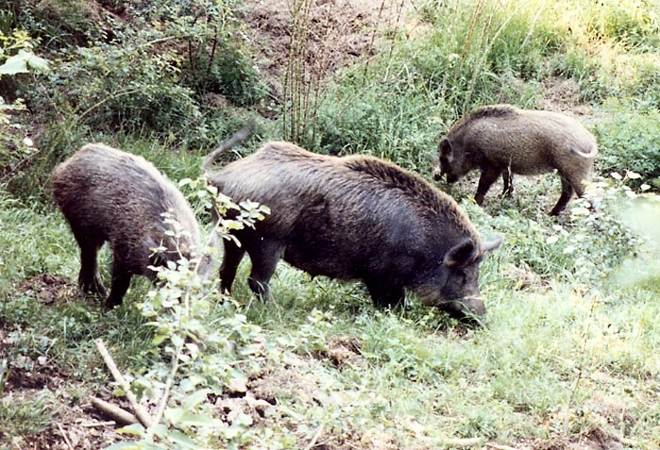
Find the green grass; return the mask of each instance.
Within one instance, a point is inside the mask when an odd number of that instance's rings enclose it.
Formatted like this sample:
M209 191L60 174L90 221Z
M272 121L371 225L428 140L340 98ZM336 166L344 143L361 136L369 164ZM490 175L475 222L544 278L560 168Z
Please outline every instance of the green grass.
M3 397L0 403L0 439L5 439L13 437L17 439L32 436L37 436L45 430L49 426L57 411L56 403L50 397L48 393L40 392L42 393L21 394L10 394ZM18 440L14 440L13 443L18 443Z
M406 311L392 313L375 310L362 284L313 278L282 263L273 280L273 303L254 300L246 286L249 260L240 267L233 297L244 306L249 322L262 326L264 338L282 355L292 352L304 361L295 373L315 384L313 403L285 390L280 394L272 428L279 440L292 439L285 427L303 418L310 428L292 433L299 442L310 439L317 426L334 436L366 435L380 429L396 446L410 448L438 443L454 438L473 438L504 443L577 439L596 427L608 435L635 441L638 449L658 445L657 407L649 409L660 367L656 349L659 342L657 286L621 288L608 279L609 270L617 268L621 253L632 255L630 244L626 247L616 221L607 218L598 229L585 228L590 219L566 216L557 222L548 218L542 208L525 208L525 201L552 205L557 193L542 195L558 187L553 176L518 180L515 201L491 197L485 210L471 202L472 186L459 184L454 191L482 235L504 234L505 244L484 262L481 275L482 293L487 297L488 321L484 328L469 329L436 311L419 305L413 295ZM153 333L134 306L144 298L148 283L136 280L122 308L105 314L98 300L82 298L75 290L78 263L77 248L63 219L53 208L19 203L5 198L0 214L8 230L1 236L9 251L3 254L3 300L0 312L4 332L12 334L12 351L6 356L14 371L21 355L32 362L43 356L70 382L92 391L109 382L92 340L100 336L107 342L120 367L138 374L161 359L151 341ZM37 293L19 286L40 274L51 274L64 281L66 292L60 302L48 303ZM358 341L357 366L335 366L329 356L334 339L344 337ZM40 421L26 417L20 394L12 394L11 406L2 411L19 422L13 432L29 435L39 428L20 428ZM511 268L523 268L537 276L522 286ZM625 408L626 424L617 423L618 408ZM207 318L210 325L225 313L220 309ZM48 423L50 406L37 414ZM280 370L272 360L262 370ZM195 159L182 159L183 163L195 166ZM595 261L586 271L580 268L588 261ZM185 174L188 168L178 167L176 173ZM347 415L356 419L346 424Z
M193 330L181 340L189 351L172 388L175 409L206 386L222 401L241 401L225 393L230 380L245 378L250 394L271 377L271 405L248 421L243 416L213 439L240 448L311 448L314 444L342 448L451 448L452 439L476 438L474 449L489 442L516 447L560 448L608 439L633 450L660 447L660 408L656 399L660 384L660 309L656 256L659 236L631 226L631 209L652 208L630 200L645 182L657 189L657 132L659 23L642 0L605 1L597 8L588 0L527 3L453 0L418 5L413 28L406 21L374 57L338 72L326 85L300 143L312 150L332 154L371 153L430 178L438 140L463 113L485 103L510 102L522 107L543 107L545 88L558 80L570 80L576 88L560 101L586 109L584 121L598 138L601 154L596 163L597 184L586 200L573 200L567 213L555 219L546 215L560 195L558 176L516 177L514 199L500 198L501 184L492 187L483 209L473 203L478 173L471 174L455 186L440 186L457 199L484 238L502 234L505 243L482 264L479 287L487 299L488 319L484 327L470 328L418 303L413 294L405 311L377 311L361 283L315 278L282 263L272 281L273 302L256 301L247 287L249 260L240 266L231 301L223 301L213 285L197 293L194 321L178 320L165 308L153 317L143 317L139 306L153 301L148 281L136 277L122 307L105 313L100 299L82 297L77 291L78 249L65 221L54 207L45 186L52 167L85 142L98 140L144 156L172 179L197 178L202 157L257 111L234 110L208 111L192 96L177 97L170 108L142 109L144 97L130 99L123 89L86 115L84 123L73 116L50 122L41 135L40 152L0 193L0 446L20 446L60 423L62 407L83 404L88 396L114 388L93 340L103 338L121 370L132 378L140 395L158 397L177 339L156 346L154 323ZM99 102L93 87L123 80L122 66L150 56L141 49L114 47L105 55L100 47L69 64L65 75L84 73L88 84L63 80L65 89L74 89L84 105ZM156 94L187 92L174 77L159 85L163 67L176 60L172 46L163 60L148 60L132 77L157 73L158 77L139 81L138 86L151 86ZM236 156L249 153L266 139L277 138L280 117L261 121L258 131ZM58 87L56 73L31 90L27 100L52 118L44 90ZM209 402L193 412L229 422L233 405L212 407ZM112 80L98 79L86 66L104 61L112 55ZM196 194L185 188L206 230L209 218ZM210 428L186 428L185 423L177 428L198 439ZM609 172L639 172L641 178L617 180ZM101 254L102 275L108 284L109 251ZM151 122L129 113L136 110L157 113ZM122 114L131 116L109 128L105 118L121 119ZM39 380L40 387L21 385L17 380ZM66 389L51 389L49 379L66 384ZM640 221L655 227L654 218Z
M517 178L514 200L500 198L497 185L483 209L473 204L474 176L450 189L484 237L501 234L505 244L484 261L481 273L481 291L487 299L488 321L484 328L468 329L439 312L419 305L413 295L406 311L390 313L376 310L360 282L340 282L311 277L282 263L272 281L274 302L258 302L247 289L248 260L241 264L233 296L244 309L249 322L259 326L275 357L247 376L287 368L313 385L314 401L296 394L300 386L283 387L271 421L272 443L289 441L308 442L320 426L332 436L371 436L375 429L397 447L434 446L455 438L474 438L507 444L580 439L594 429L635 443L634 448L650 448L660 443L659 410L649 406L657 387L660 364L656 351L660 336L655 319L660 311L654 299L659 289L653 284L622 286L614 276L624 258L631 258L640 242L617 218L617 196L591 199L596 209L587 217L565 215L557 220L545 215L560 193L557 177ZM1 316L3 331L12 337L12 350L6 357L12 371L21 371L21 361L33 362L45 357L53 369L82 393L93 392L110 383L93 341L102 336L120 367L139 377L163 359L151 341L154 333L135 306L144 299L149 283L136 278L122 308L105 314L98 299L85 299L77 293L78 249L61 215L50 205L18 202L5 195L0 213L7 230L1 237L4 247ZM58 419L52 415L61 399L52 399L34 418L25 416L27 398L13 392L2 413L17 420L11 432L29 437ZM137 143L130 150L147 155L153 150L155 163L173 177L193 175L199 161ZM334 339L350 339L358 342L357 362L338 367L331 357ZM55 303L30 286L43 274L54 275L64 286ZM208 315L208 327L222 320L227 309L220 307ZM101 262L106 279L109 256L106 251ZM288 367L292 352L302 363ZM293 426L303 420L309 429ZM356 419L346 424L347 415Z

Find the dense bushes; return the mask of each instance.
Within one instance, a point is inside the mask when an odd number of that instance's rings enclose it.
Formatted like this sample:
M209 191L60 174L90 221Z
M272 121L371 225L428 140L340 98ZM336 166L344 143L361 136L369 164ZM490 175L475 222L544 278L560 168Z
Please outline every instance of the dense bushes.
M631 112L618 111L613 117L599 121L595 127L595 132L600 144L601 155L597 160L597 166L601 172L606 173L621 170L631 170L641 175L640 183L643 181L652 183L656 188L660 188L660 115L659 111Z
M11 89L24 98L31 115L30 121L41 124L35 140L42 151L11 176L9 188L13 193L23 196L43 196L42 188L53 166L82 143L100 139L113 143L111 136L119 134L146 136L174 145L207 148L218 143L225 121L226 113L207 101L209 93L224 96L229 104L250 105L259 101L267 91L257 77L238 22L233 18L232 3L198 0L178 3L164 2L138 2L106 3L75 0L55 0L50 2L16 2L0 19L2 27L23 25L41 44L39 51L50 56L56 69L38 80L18 80Z

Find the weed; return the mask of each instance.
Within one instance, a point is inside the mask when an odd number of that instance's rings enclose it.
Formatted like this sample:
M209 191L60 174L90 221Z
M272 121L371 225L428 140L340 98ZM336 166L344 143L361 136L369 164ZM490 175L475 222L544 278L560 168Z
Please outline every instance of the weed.
M0 441L11 442L14 437L13 444L20 444L20 442L37 436L49 427L50 423L57 411L53 409L51 400L47 392L37 392L33 393L14 393L4 396L0 400Z

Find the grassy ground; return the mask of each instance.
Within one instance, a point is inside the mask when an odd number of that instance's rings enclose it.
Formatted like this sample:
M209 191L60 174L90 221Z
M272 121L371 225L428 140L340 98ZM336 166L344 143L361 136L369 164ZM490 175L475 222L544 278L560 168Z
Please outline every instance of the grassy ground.
M77 100L45 110L63 119L46 122L34 163L0 189L0 449L170 448L433 449L443 448L526 449L652 449L660 447L660 355L660 312L655 217L635 213L655 209L637 194L653 186L659 175L657 112L658 19L640 1L603 2L597 11L588 1L557 2L425 2L409 5L405 17L394 2L347 7L342 16L322 5L308 13L319 30L351 37L333 49L351 53L353 35L361 36L357 65L338 71L316 91L306 89L305 71L282 73L288 48L278 24L284 9L272 6L270 28L248 1L242 17L274 49L258 48L259 64L279 66L278 71L263 73L285 106L276 111L263 102L249 111L227 107L217 116L184 112L196 98L161 71L176 46L164 48L161 60L149 61L142 44L124 51L131 39L111 50L101 45L62 64L51 82ZM248 153L266 139L287 136L318 152L342 154L368 151L430 178L437 141L455 119L476 105L507 101L523 106L561 110L583 121L598 137L601 155L596 162L597 181L586 200L574 200L567 213L555 219L546 216L561 192L558 176L516 177L515 198L499 198L500 182L491 189L483 209L473 203L477 173L452 186L438 185L458 200L483 237L502 235L505 243L481 265L480 288L487 300L488 322L472 329L420 304L412 295L404 312L375 310L362 284L314 278L281 263L272 283L274 301L262 303L250 294L246 281L250 261L242 263L232 299L218 295L217 285L186 284L186 271L167 274L171 286L154 294L146 280L135 279L122 307L106 313L99 299L81 297L77 289L78 249L66 224L43 187L53 164L85 140L101 140L146 157L173 179L197 178L203 150L238 126L248 114L260 117L257 134L239 152ZM102 339L144 406L154 415L161 398L171 398L159 427L122 435L92 403L92 396L132 409L98 351L95 339ZM163 103L155 119L152 103L125 95L125 68L144 60L144 78L134 73L131 81ZM208 231L208 214L194 188L183 188ZM333 53L320 31L305 42L326 58ZM118 86L111 96L100 100L86 78ZM154 131L130 114L136 110L172 128ZM106 129L105 117L131 116L132 120L113 132ZM389 12L386 31L373 32L379 21L364 11ZM168 292L191 299L184 308L165 306ZM108 63L99 81L94 76L97 59ZM102 276L108 280L108 250L102 254ZM130 37L126 22L115 38ZM286 103L295 87L302 98ZM172 372L172 355L178 356L181 364ZM138 10L147 19L154 11Z
M574 240L575 231L589 225L579 216L554 222L534 211L528 219L507 200L491 197L486 212L468 202L463 204L483 234L504 234L505 244L484 263L481 278L482 292L488 297L488 324L472 330L416 303L413 297L406 312L391 313L375 310L361 284L315 279L282 264L273 281L274 303L262 304L251 297L245 283L249 264L242 265L235 295L250 323L261 326L261 338L272 344L275 355L247 373L248 393L265 404L262 414L255 407L232 404L223 408L251 415L255 424L270 428L276 436L269 441L273 446L294 442L301 448L314 442L331 448L434 448L457 445L506 445L518 448L601 448L618 445L628 448L654 448L660 444L659 411L656 401L660 368L657 290L654 286L622 286L611 268L597 261L581 270L579 261L598 258L609 230L589 236L582 246ZM6 363L0 413L4 443L12 448L32 448L28 442L38 436L40 445L61 443L60 426L75 435L76 424L99 422L100 416L89 405L90 395L110 398L110 383L93 341L103 337L122 369L138 375L160 358L151 341L154 333L136 308L149 287L144 280L136 280L122 308L105 314L97 300L81 298L76 290L77 250L62 217L50 207L38 208L5 200L2 210L3 270L0 343ZM81 445L106 445L119 438L102 427L103 433L89 434ZM547 176L540 190L559 188ZM518 186L532 188L538 183L521 179ZM554 197L539 196L547 208L553 204ZM592 254L575 255L591 248ZM209 325L220 319L211 315Z

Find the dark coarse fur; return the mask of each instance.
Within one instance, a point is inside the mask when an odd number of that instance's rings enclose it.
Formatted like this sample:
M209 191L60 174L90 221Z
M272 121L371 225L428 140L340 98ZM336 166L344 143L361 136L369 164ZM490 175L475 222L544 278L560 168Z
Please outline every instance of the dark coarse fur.
M249 283L252 290L261 296L268 292L268 283L280 258L312 275L322 275L338 279L360 279L365 283L375 303L383 307L392 307L403 302L405 287L416 292L424 304L440 307L457 316L486 314L478 290L478 266L486 251L496 248L500 241L483 244L469 219L452 199L416 175L375 157L360 155L336 157L315 154L287 142L271 142L251 155L228 165L220 171L206 173L208 180L236 202L248 199L269 206L272 212L253 229L238 230L235 235L241 244L240 248L230 240L225 241L225 255L220 272L222 289L230 290L236 274L236 269L245 252L250 255L252 266Z
M585 183L590 181L593 162L598 152L596 138L574 119L559 113L544 111L522 110L510 105L492 105L479 108L453 126L449 133L440 140L439 149L440 173L437 179L446 173L448 182L453 182L473 170L480 169L481 175L475 199L481 205L488 190L501 174L504 181L504 193L511 194L513 190L511 174L534 175L550 172L556 169L562 180L562 195L550 214L559 214L566 206L575 192L580 196L584 195Z
M182 256L189 258L199 239L198 225L193 212L181 192L152 165L143 158L98 143L86 145L55 169L51 181L52 192L56 202L68 222L81 250L81 269L79 275L79 285L84 292L105 295L106 291L99 277L96 254L106 241L110 243L113 252L112 285L105 305L112 307L121 304L132 275L142 275L155 282L155 272L148 267L162 265L167 261L177 261ZM172 219L179 223L185 232L179 240L164 233L174 227L164 223L163 214L169 211ZM154 254L153 248L166 247L166 252Z

